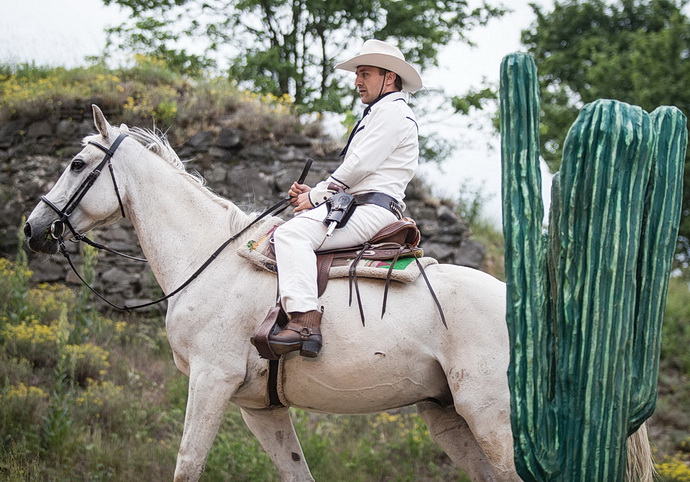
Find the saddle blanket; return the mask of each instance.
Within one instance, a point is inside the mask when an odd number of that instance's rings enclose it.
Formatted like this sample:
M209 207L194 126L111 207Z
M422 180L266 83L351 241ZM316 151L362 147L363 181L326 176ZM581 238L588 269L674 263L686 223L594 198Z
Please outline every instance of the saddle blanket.
M275 229L285 222L277 217L271 217L259 226L246 242L238 248L237 254L265 270L276 273L277 269L271 237ZM356 266L356 276L362 278L369 278L386 279L393 259L385 260L379 260L361 259ZM391 272L391 279L408 283L414 281L421 273L414 256L407 256L398 258ZM356 260L352 259L335 259L329 273L329 279L335 278L348 277L351 264ZM421 256L417 258L423 267L439 263L434 258ZM418 252L422 254L421 248Z

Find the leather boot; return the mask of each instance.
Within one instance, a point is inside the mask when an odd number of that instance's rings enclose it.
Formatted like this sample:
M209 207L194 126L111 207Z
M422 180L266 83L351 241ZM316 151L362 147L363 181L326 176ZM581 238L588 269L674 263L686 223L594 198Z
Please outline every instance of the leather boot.
M293 351L300 350L300 355L311 358L317 357L322 345L322 338L320 330L320 326L322 315L322 311L316 310L312 310L307 312L298 312L290 313L290 321L280 333L268 336L270 347L276 355L282 355Z

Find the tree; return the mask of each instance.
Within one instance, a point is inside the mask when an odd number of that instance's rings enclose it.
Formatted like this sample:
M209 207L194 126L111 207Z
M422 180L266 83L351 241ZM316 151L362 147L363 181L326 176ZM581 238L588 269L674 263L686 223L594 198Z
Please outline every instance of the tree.
M649 112L662 105L675 105L687 116L690 112L690 90L686 89L690 76L690 21L683 11L687 0L622 0L612 3L601 0L567 0L562 2L556 1L552 11L546 13L538 6L532 5L537 20L522 35L522 41L537 63L542 100L541 153L553 171L559 168L563 145L567 132L583 105L599 99L613 99L639 106ZM683 208L679 240L686 256L690 250L690 157L685 158Z
M472 8L467 0L417 0L410 2L395 0L103 0L105 4L118 4L131 10L131 21L109 30L109 44L125 50L148 54L165 59L180 71L195 75L218 62L225 55L231 77L249 88L278 97L289 94L300 111L322 112L326 111L343 112L353 105L352 89L333 73L336 60L354 51L367 37L396 42L408 60L423 68L436 64L439 49L453 40L467 41L466 32L503 14L504 10L484 2Z

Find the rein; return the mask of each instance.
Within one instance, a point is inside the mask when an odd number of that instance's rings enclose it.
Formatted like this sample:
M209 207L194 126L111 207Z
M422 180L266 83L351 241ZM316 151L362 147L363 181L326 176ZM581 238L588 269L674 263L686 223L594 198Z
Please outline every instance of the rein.
M122 216L126 218L124 208L114 173L111 160L115 153L127 134L121 133L109 148L90 140L89 144L93 145L105 153L104 158L82 183L68 201L64 208L60 209L43 195L40 200L45 203L61 217L52 223L50 229L51 237L58 241L60 252L65 258L78 279L98 297L110 306L118 310L129 312L133 310L151 306L157 304L170 298L184 289L210 265L226 247L262 219L271 214L280 214L290 203L290 197L284 198L268 208L241 230L222 243L198 269L184 282L177 288L168 294L154 301L132 306L125 305L119 306L108 300L88 283L77 270L67 250L64 239L65 227L66 225L73 234L76 242L82 241L97 249L101 249L126 258L144 262L148 260L124 254L100 244L96 243L74 229L69 220L72 213L95 182L107 163L110 173ZM308 159L298 181L301 185L304 181L314 160Z

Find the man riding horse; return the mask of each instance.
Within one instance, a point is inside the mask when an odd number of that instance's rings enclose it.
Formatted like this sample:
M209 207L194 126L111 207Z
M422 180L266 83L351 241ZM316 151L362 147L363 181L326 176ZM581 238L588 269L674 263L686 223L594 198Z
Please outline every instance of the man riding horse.
M288 193L296 216L275 231L274 237L281 302L290 319L284 330L269 337L270 346L277 356L299 349L303 356L316 357L321 349L322 341L320 326L323 309L320 305L317 284L317 267L315 251L336 249L359 245L369 240L383 228L401 218L405 207L403 202L406 186L413 177L418 166L418 128L414 114L406 102L407 94L422 88L421 77L414 67L406 61L400 50L390 44L377 40L366 40L359 55L337 65L336 68L356 73L355 85L366 108L361 119L352 130L346 146L341 153L342 163L329 177L312 187L294 182ZM337 193L344 191L355 197L351 207L357 207L333 234L324 222L333 206L329 200Z

